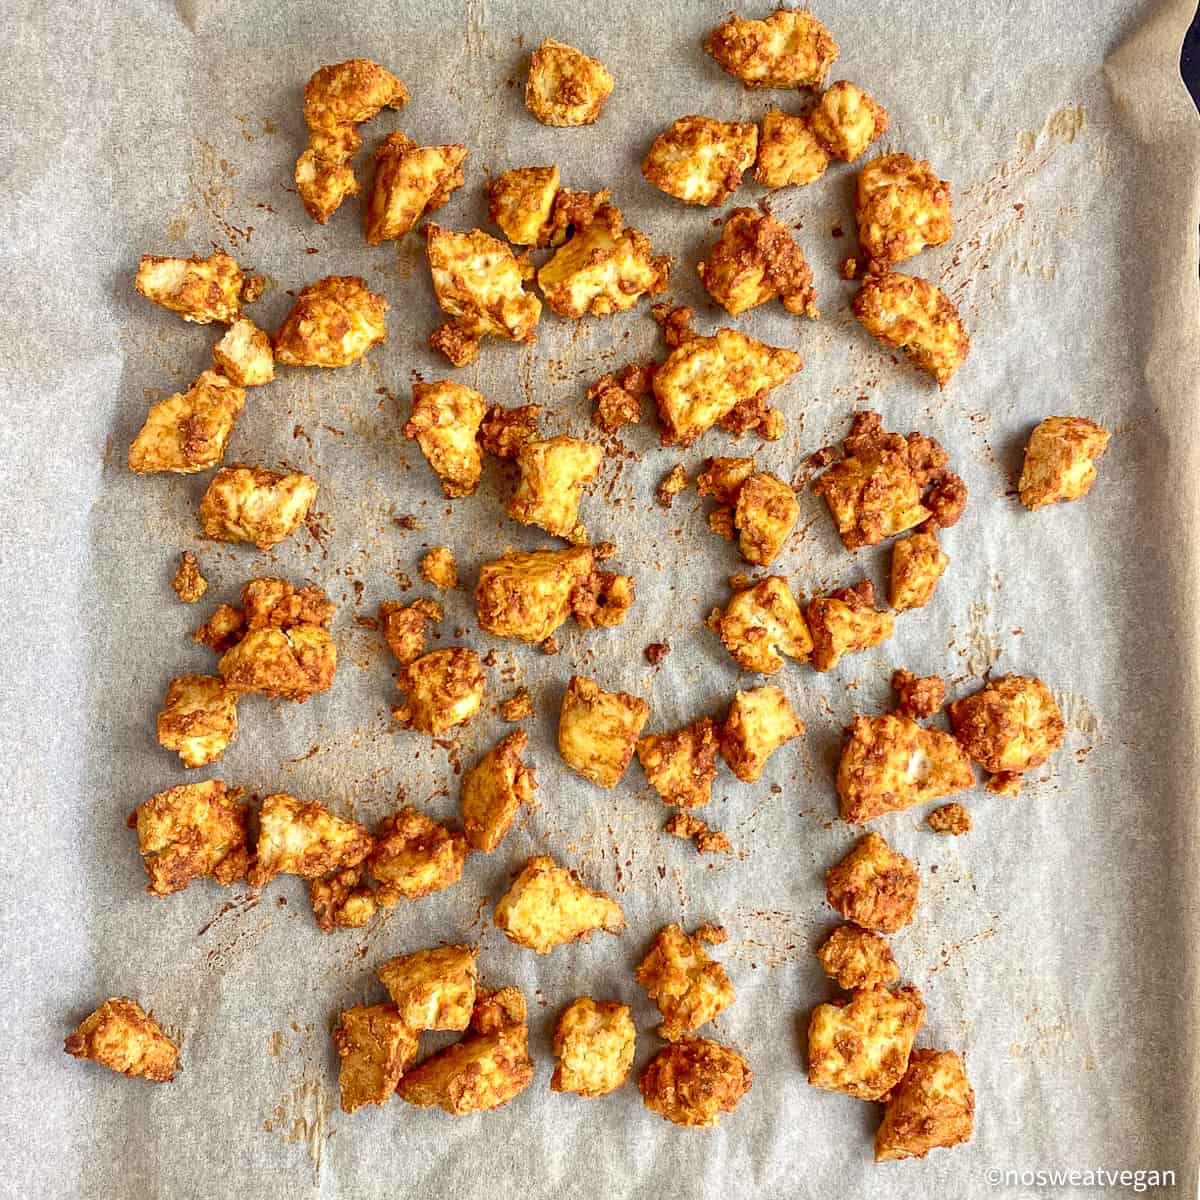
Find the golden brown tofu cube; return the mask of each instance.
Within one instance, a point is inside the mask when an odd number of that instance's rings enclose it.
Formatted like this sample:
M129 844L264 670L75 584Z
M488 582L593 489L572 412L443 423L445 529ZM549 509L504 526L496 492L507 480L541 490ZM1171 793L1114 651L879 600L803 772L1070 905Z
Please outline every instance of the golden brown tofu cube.
M807 9L794 10L781 7L765 19L752 19L731 15L707 35L702 47L727 72L740 80L749 88L821 88L830 65L838 58L839 47L826 27Z
M419 573L422 579L441 590L451 590L458 587L457 563L452 550L445 546L434 546L422 557L419 564Z
M852 924L837 927L818 950L817 957L826 974L840 987L847 990L863 988L871 989L890 986L899 980L899 970L889 944L882 936Z
M393 708L392 716L401 726L435 736L469 721L480 709L485 691L485 681L480 658L476 651L463 647L451 647L427 654L407 665L401 673L398 683L406 698L404 705Z
M567 1006L560 1015L555 1027L552 1046L557 1062L550 1085L556 1092L570 1092L589 1098L607 1095L625 1083L631 1069L635 1052L636 1032L628 1006L615 1002L599 1002L590 997L580 997Z
M753 783L760 778L771 755L789 741L804 734L805 727L781 689L770 684L745 691L737 691L720 731L720 752L733 774L742 782Z
M560 175L558 166L516 168L502 173L488 184L489 219L499 227L508 241L516 245L529 246L544 245L543 234L550 224L555 199L560 189Z
M901 1079L906 1071L915 1037L924 1022L925 1007L919 991L914 986L891 990L883 987L856 989L849 1000L818 1005L811 1014L808 1033L809 1084L823 1089L842 1092L863 1100L881 1100Z
M323 932L331 932L336 928L364 928L378 911L373 889L363 882L364 869L362 865L331 873L328 877L311 880L309 886L310 902L318 928Z
M708 1038L683 1038L664 1048L644 1068L638 1082L645 1107L675 1124L687 1127L716 1127L722 1113L734 1111L752 1084L752 1072L744 1056Z
M822 94L809 119L813 134L830 156L845 162L852 162L861 156L873 142L887 131L889 122L887 111L861 88L845 80L835 82Z
M892 614L874 609L874 589L868 580L853 587L840 589L828 596L812 598L805 610L805 618L813 641L812 660L813 668L820 672L832 670L844 654L876 647L893 635L894 621Z
M637 968L635 978L657 1005L664 1019L658 1030L660 1037L673 1042L713 1020L734 1002L734 989L723 967L709 957L698 935L688 936L678 925L668 924L657 934L650 950Z
M519 730L505 736L464 776L460 796L463 814L465 838L473 850L493 852L510 829L521 806L533 807L536 787L536 771L525 766L521 757L528 744L528 736L524 730Z
M813 640L803 615L783 576L770 576L734 592L725 610L715 609L708 619L709 627L718 633L727 650L742 669L770 675L778 672L784 665L784 656L800 662L807 661L813 649Z
M406 1026L395 1006L387 1003L368 1006L357 1006L340 1013L332 1038L340 1060L339 1079L340 1106L344 1112L350 1113L368 1104L381 1105L391 1098L404 1071L416 1058L418 1047L416 1034Z
M672 734L646 736L637 741L636 752L649 783L666 803L685 808L700 807L710 802L712 785L715 779L718 744L716 726L710 718L702 719Z
M526 1025L522 1024L507 1025L493 1032L471 1035L428 1058L401 1078L397 1093L406 1102L423 1107L436 1106L455 1116L490 1110L503 1106L528 1087L534 1076L533 1063L528 1054Z
M602 892L592 890L583 885L574 871L559 866L548 856L531 857L495 905L494 922L511 941L544 956L555 947L578 940L587 940L596 929L618 935L625 930L625 918L621 906Z
M518 451L517 460L520 477L508 507L509 516L522 523L537 525L552 534L579 544L587 540L587 531L578 520L578 510L583 488L597 478L604 456L603 448L596 444L565 436L530 442Z
M949 704L947 711L954 734L968 755L990 772L1019 773L1043 764L1063 743L1066 729L1060 710L1051 692L1040 679L1010 674L988 681L984 688L970 696Z
M443 945L392 958L381 964L375 972L387 989L406 1026L414 1032L429 1030L465 1030L469 1024L476 998L478 948L468 945Z
M175 394L151 406L145 423L131 444L128 457L129 469L137 473L171 472L194 473L214 467L223 457L228 440L244 407L245 391L216 371L205 370L187 392Z
M593 570L594 555L590 547L572 547L562 550L541 550L525 553L508 551L499 559L484 563L480 570L475 595L477 619L482 630L495 636L517 638L530 643L542 642L556 631L572 614L572 593L588 580Z
M274 357L270 337L248 318L240 317L234 321L224 335L212 348L215 369L239 387L261 386L274 380Z
M974 785L974 773L967 755L952 736L937 729L924 728L910 718L893 713L872 718L855 716L841 754L836 780L842 819L850 823L862 824L878 816L949 795Z
M285 630L275 627L254 629L224 653L218 664L218 671L227 686L235 692L259 694L303 703L314 694L328 690L332 686L337 660L336 645L326 630L315 625L297 624Z
M262 888L278 874L294 874L306 879L318 878L331 872L356 866L364 860L372 850L373 840L367 829L356 821L336 816L317 802L303 802L283 792L264 797L259 814L259 834L255 855L246 879L253 888Z
M960 1057L956 1052L919 1049L912 1051L906 1073L887 1099L883 1119L875 1138L875 1161L888 1161L925 1157L931 1149L951 1147L970 1140L973 1132L974 1095Z
M590 124L596 121L615 84L613 77L603 63L571 46L548 37L532 52L525 94L525 107L542 124L555 127L576 127Z
M387 601L380 605L379 616L384 637L393 654L401 666L407 666L423 654L425 645L425 622L440 622L444 615L442 606L435 601L420 598L407 606L395 601Z
M129 824L137 829L139 848L150 881L146 890L159 898L186 888L192 880L211 877L226 887L245 876L249 861L247 846L247 809L241 789L228 790L221 780L210 780L173 787L151 797L130 815Z
M540 436L538 422L541 406L536 404L517 406L509 408L497 404L492 405L480 428L479 441L483 449L488 453L505 460L515 459L521 447Z
M284 540L303 522L316 498L317 484L311 476L298 472L281 472L240 464L217 471L200 502L200 521L205 536L213 540L233 542L252 542L261 550L268 549Z
M799 244L785 226L770 216L752 208L736 208L725 220L720 238L696 268L701 281L713 299L734 316L778 297L788 312L816 318L819 314L811 269Z
M1111 435L1104 428L1089 419L1078 417L1048 417L1034 427L1026 447L1019 485L1020 500L1027 509L1034 511L1048 504L1080 499L1088 493L1097 474L1095 464L1104 453Z
M375 171L366 210L365 227L367 244L376 245L383 241L403 238L421 218L437 210L464 181L462 166L468 150L461 143L423 147L408 139L403 133L393 132L375 149Z
M387 334L385 315L390 305L383 296L368 290L362 278L353 276L328 276L304 287L274 338L273 346L276 361L285 365L330 368L343 367L360 359L375 345L384 341Z
M174 1077L179 1051L177 1046L135 1000L123 997L109 998L85 1019L65 1041L64 1050L74 1057L92 1060L116 1072L157 1082L170 1082Z
M401 899L416 900L450 887L460 879L468 849L465 838L410 806L406 806L384 820L379 827L367 864L368 869L378 884L377 898L386 907L392 907Z
M923 607L931 600L939 579L950 562L949 557L939 546L936 535L931 531L920 531L897 541L893 549L890 588L890 604L893 609L900 611Z
M918 677L905 669L898 669L893 673L891 685L898 698L897 709L903 716L919 719L931 716L940 710L944 703L947 689L944 679L938 676Z
M654 187L689 204L704 205L722 205L740 184L743 173L755 164L758 132L756 125L725 122L706 116L691 115L678 119L656 137L642 163L641 173Z
M944 835L960 836L970 832L972 825L971 818L964 806L958 803L951 803L939 807L931 812L926 821L933 832Z
M169 683L163 706L157 718L157 736L160 745L169 750L177 751L184 766L192 769L218 760L226 748L237 736L237 697L219 678L203 675L189 674L173 678Z
M405 437L416 439L424 456L441 481L444 494L452 498L472 495L478 486L482 470L482 453L476 437L489 407L486 398L474 389L446 380L429 383L419 382L413 385L412 415L404 428Z
M749 562L759 566L768 566L782 550L799 517L800 508L793 488L772 474L764 472L754 472L739 490L732 517L733 528L738 532L740 553Z
M182 603L195 603L201 599L207 590L208 582L201 573L194 552L184 550L181 555L179 564L172 580L172 588Z
M860 243L869 274L883 274L896 265L913 257L926 247L942 245L950 240L953 230L949 182L938 178L926 161L916 160L905 154L879 156L865 164L858 174L855 203Z
M868 832L847 855L826 873L826 893L828 902L844 918L866 929L882 933L896 933L912 921L919 896L919 876L914 862L897 852L878 834Z
M814 135L809 118L785 113L773 107L763 117L759 139L755 180L768 188L781 188L787 186L805 186L814 182L824 174L830 161L829 154Z
M593 680L573 674L563 695L558 732L558 746L564 762L583 777L604 788L612 789L623 775L631 760L638 737L649 716L649 705L644 699L620 692L606 692Z
M202 324L217 322L231 324L239 317L244 278L236 259L217 250L208 259L192 258L188 259L146 255L141 258L135 282L137 292L153 302L178 314L186 321Z

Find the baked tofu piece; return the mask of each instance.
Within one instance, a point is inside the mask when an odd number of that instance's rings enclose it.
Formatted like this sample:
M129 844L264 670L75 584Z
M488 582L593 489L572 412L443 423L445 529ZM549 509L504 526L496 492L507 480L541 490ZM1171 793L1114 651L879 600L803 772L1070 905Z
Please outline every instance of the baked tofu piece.
M564 762L583 777L604 788L612 789L623 775L631 760L638 737L649 716L649 705L645 700L622 692L606 692L593 680L573 674L563 695L558 732L558 746Z
M364 928L378 911L375 896L369 884L363 882L364 869L361 865L330 873L327 877L311 880L309 884L309 898L317 926L323 932L330 932L338 928Z
M651 948L636 970L635 978L658 1007L664 1019L658 1030L660 1037L673 1042L713 1020L734 1002L734 990L724 968L706 954L701 937L694 935L690 937L676 924L668 924L657 934Z
M573 871L557 865L549 856L534 856L529 859L494 908L494 922L511 941L544 956L557 946L580 940L588 940L596 929L618 935L625 930L625 918L621 906L604 893L587 888Z
M971 818L964 806L958 803L951 803L939 807L928 814L927 823L932 831L941 835L960 836L970 832L972 828Z
M151 797L129 816L129 825L137 830L139 848L149 880L147 892L160 898L184 889L192 880L212 877L225 887L244 878L249 862L247 847L247 809L241 789L228 789L221 780L210 780L172 787Z
M724 505L732 505L717 510L709 519L722 526L728 521L730 536L737 531L740 552L747 561L760 566L768 566L781 551L799 516L799 504L792 487L772 474L755 470L752 459L709 458L705 470L697 478L697 491L700 496L713 495ZM728 477L731 463L734 471L733 478Z
M642 175L658 189L689 204L702 205L722 205L740 184L743 173L754 165L757 149L758 130L756 125L720 121L712 117L693 115L678 119L656 137L642 163Z
M274 379L274 357L270 337L247 317L240 317L234 321L221 339L214 344L212 351L215 370L226 376L234 385L242 388L265 385Z
M887 1098L884 1116L875 1136L875 1158L876 1162L925 1157L931 1149L951 1147L970 1140L973 1132L974 1096L960 1056L952 1051L917 1049L911 1052L906 1073Z
M803 615L783 576L770 576L735 591L725 609L715 609L708 618L708 626L719 635L727 650L742 669L768 675L777 673L784 666L784 656L800 662L807 661L813 650L813 640Z
M882 933L894 933L911 923L917 905L919 890L919 876L914 862L897 852L878 834L868 832L847 855L826 873L826 894L828 902L843 918L869 930Z
M427 1030L465 1030L469 1024L476 998L478 948L467 945L443 945L388 959L376 969L376 974L388 991L406 1026L415 1033Z
M276 361L285 365L339 368L358 361L375 345L384 342L387 333L385 315L390 305L383 296L370 291L360 276L328 276L304 287L275 337L273 345Z
M1042 681L1034 677L1009 674L988 681L980 691L950 704L947 709L954 735L970 757L990 772L1006 774L1023 772L1045 763L1064 741L1066 729L1060 710L1051 692Z
M897 696L897 709L904 716L914 719L920 719L930 717L940 710L944 704L947 690L946 681L939 676L918 677L905 669L898 669L893 673L891 685Z
M555 166L515 168L502 173L488 184L489 219L500 228L506 239L514 245L531 246L544 245L543 236L550 224L552 209L561 185L559 168Z
M193 641L208 647L218 654L222 654L244 637L246 621L244 610L221 603L206 622L193 632Z
M332 685L336 670L337 656L336 645L326 629L316 625L302 623L283 629L272 626L252 630L222 655L218 665L218 672L228 688L238 693L266 695L303 703L313 695L328 690Z
M478 486L482 471L482 453L477 437L488 410L488 402L482 394L472 388L446 380L428 383L418 382L412 385L412 416L403 428L405 436L416 440L429 465L439 477L445 496L455 498L472 495Z
M533 807L537 783L535 770L525 766L522 756L528 745L528 735L523 729L504 736L464 777L460 796L466 840L472 849L487 852L494 851L511 827L521 806Z
M891 637L894 631L894 619L890 613L876 610L873 587L869 580L852 587L839 589L827 596L815 597L809 601L804 615L812 640L812 665L819 673L833 669L844 654L865 650L879 645Z
M730 420L739 405L763 401L768 393L803 368L801 356L793 351L768 345L734 329L722 328L712 337L694 336L680 344L654 373L653 388L658 408L661 444L687 446L712 426Z
M407 605L394 601L385 601L379 607L379 620L384 637L391 651L400 665L405 667L423 655L425 644L425 626L427 622L440 622L444 615L442 606L435 601L421 598Z
M378 901L386 907L393 907L400 899L417 900L451 886L460 879L468 848L463 834L452 831L409 805L382 821L367 863L368 869L378 884Z
M598 477L604 454L602 446L564 435L543 441L532 441L523 446L517 454L519 480L508 506L508 515L523 524L536 525L550 533L578 544L587 541L587 530L578 520L578 510L583 489Z
M416 1034L408 1028L394 1005L378 1004L369 1006L357 1006L340 1013L331 1036L340 1060L339 1079L340 1106L344 1112L350 1113L368 1104L381 1105L391 1098L404 1071L416 1058L418 1047Z
M809 1083L815 1087L844 1093L867 1101L880 1100L904 1077L914 1040L924 1022L925 1006L917 988L905 987L892 990L880 987L855 989L848 1001L836 1001L819 1005L811 1013L808 1034Z
M521 447L529 442L539 438L539 415L542 407L536 404L516 406L509 408L494 403L489 410L480 428L478 440L485 452L504 460L514 460Z
M454 319L431 334L430 344L458 367L476 360L480 339L487 334L525 343L534 341L542 303L522 286L533 270L527 260L518 260L508 246L478 229L465 233L444 229L431 221L424 227L427 237L427 254L435 295L440 308Z
M632 577L608 571L593 570L585 581L578 585L571 595L571 612L576 622L584 628L609 627L621 624L625 619L636 597L634 581Z
M217 251L205 259L195 257L191 259L142 255L135 281L135 291L153 302L182 316L185 321L201 324L216 322L232 324L239 316L245 278L236 260L223 252Z
M406 697L404 705L392 708L392 717L406 728L436 736L469 721L481 707L485 689L485 681L480 656L473 650L459 646L432 652L409 663L401 673L398 684Z
M532 52L525 92L525 107L542 124L554 127L576 127L595 123L615 84L613 77L602 63L567 44L547 38Z
M607 1095L624 1084L632 1066L635 1051L636 1031L628 1006L615 1002L599 1002L590 997L580 997L567 1006L560 1015L555 1027L552 1046L557 1062L550 1085L556 1092L570 1092L589 1098Z
M722 1113L734 1111L752 1084L752 1072L744 1057L726 1046L705 1038L685 1038L664 1048L644 1067L638 1084L646 1108L677 1125L688 1127L716 1127Z
M203 371L187 392L175 394L151 406L145 423L131 444L128 457L129 468L136 473L172 472L177 473L194 473L214 467L223 457L228 440L244 407L245 391L215 370Z
M890 584L890 605L896 612L923 607L931 600L939 580L949 563L949 556L940 548L935 532L922 530L898 540L893 547Z
M318 878L332 872L357 866L372 852L373 840L366 828L357 822L334 815L319 803L301 801L281 792L264 797L259 814L259 834L255 854L247 876L250 887L262 888L279 874L294 874L306 879Z
M204 535L213 540L232 542L251 542L261 550L269 549L287 538L305 519L316 498L317 484L311 476L298 472L279 472L260 467L237 465L219 470L214 476L200 503L199 516Z
M809 117L787 114L773 107L763 116L758 146L755 180L764 186L775 189L787 186L805 186L814 182L824 174L830 162L830 155L814 135Z
M208 589L208 582L201 573L194 552L186 550L181 553L177 569L172 579L172 588L181 602L190 604L198 602Z
M910 718L896 713L870 718L857 715L852 722L841 755L836 780L842 820L859 825L880 816L952 794L975 785L974 773L967 755L952 736L937 729L923 727Z
M771 684L744 691L736 692L725 720L720 728L719 741L721 755L735 776L743 782L754 783L760 778L771 755L789 741L804 734L805 727L781 689Z
M1096 477L1095 462L1103 456L1110 437L1109 432L1091 420L1079 417L1048 417L1035 427L1026 446L1019 488L1020 502L1031 512L1051 503L1078 500L1088 493Z
M718 743L716 726L710 718L703 718L669 735L649 735L637 741L636 752L648 781L665 803L685 808L699 807L710 803L712 786L715 779Z
M899 981L899 970L888 941L880 935L852 924L836 927L817 952L817 957L826 974L840 987L847 990L887 987Z
M454 590L458 585L457 563L452 550L445 546L434 546L422 557L419 564L419 573L422 579L441 590Z
M720 237L696 269L701 281L714 300L733 317L778 297L788 312L817 319L819 314L811 269L799 244L785 226L770 216L751 208L736 208L725 220Z
M91 1060L116 1072L161 1083L173 1081L180 1049L134 999L123 997L106 999L101 1006L91 1013L65 1041L64 1050L74 1057Z
M870 144L886 132L889 124L888 113L865 90L850 82L842 80L834 83L820 97L809 118L813 135L832 158L851 163L865 153Z
M421 218L437 210L464 181L462 166L468 153L465 145L451 144L423 147L412 141L400 132L392 132L375 150L375 170L365 215L365 231L368 244L376 245L384 241L403 238Z
M839 48L831 34L809 10L780 8L765 19L752 19L731 15L704 38L703 49L727 72L742 81L746 88L821 88L828 70L838 56Z
M540 643L553 634L572 614L572 593L588 580L593 571L594 554L590 547L571 547L563 550L541 550L525 553L508 551L499 559L484 563L480 570L475 595L477 619L483 632L502 637L514 637L529 643Z
M860 244L869 274L884 274L896 265L913 257L925 248L950 242L953 230L949 182L938 178L927 161L916 160L905 154L892 154L878 157L866 163L858 174L855 202Z
M237 736L237 697L218 677L196 674L188 674L174 678L169 682L163 706L157 717L157 735L159 744L166 749L176 751L185 767L194 768L219 760L226 748Z
M336 608L319 588L310 585L297 589L289 581L276 577L262 577L248 582L243 588L241 597L246 628L251 632L266 627L289 629L302 625L327 626L336 612Z
M654 364L648 361L639 361L628 364L615 373L607 373L588 388L586 397L593 405L592 423L608 434L614 434L626 424L635 423L641 420L642 397L651 393Z

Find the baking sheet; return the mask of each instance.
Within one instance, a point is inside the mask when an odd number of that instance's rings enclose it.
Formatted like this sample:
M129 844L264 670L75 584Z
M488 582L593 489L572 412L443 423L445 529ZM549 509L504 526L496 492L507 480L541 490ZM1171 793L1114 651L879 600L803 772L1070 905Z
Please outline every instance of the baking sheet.
M789 479L866 403L893 428L938 436L972 491L965 519L944 538L953 563L930 607L899 619L895 639L823 676L795 666L778 678L809 727L750 788L722 774L706 818L729 834L735 853L714 859L658 832L666 813L634 766L613 794L567 773L552 746L558 700L572 670L648 698L657 732L723 708L739 677L701 621L740 564L691 492L664 512L652 489L671 464L734 450L718 431L682 455L658 449L650 423L624 431L581 515L638 579L638 604L619 631L562 630L558 657L480 634L465 589L449 598L443 639L495 651L488 701L531 687L539 804L492 856L473 855L457 888L391 912L364 933L318 934L300 880L280 879L261 896L199 884L164 902L149 898L126 813L153 792L190 778L154 740L153 719L169 677L212 665L188 631L248 578L270 572L318 582L340 603L336 688L304 706L244 701L239 739L209 774L262 791L284 789L374 823L403 795L440 818L457 815L457 773L508 729L491 708L444 749L389 727L393 667L378 635L353 621L404 590L426 545L450 544L469 583L484 558L546 540L502 517L509 481L492 465L476 498L448 505L403 426L412 378L451 374L424 346L437 314L419 237L368 249L356 199L321 229L306 218L291 187L305 79L318 64L371 56L403 77L413 102L365 126L366 155L387 131L468 144L467 182L436 218L452 228L484 224L483 180L508 166L557 162L567 187L611 187L627 218L677 259L671 296L694 305L702 332L723 324L693 275L719 210L686 208L641 181L636 166L655 132L688 111L751 121L788 94L744 91L697 48L725 4L293 4L54 4L6 12L0 128L4 521L6 867L0 920L7 961L2 1088L5 1194L86 1197L501 1195L1066 1195L1071 1186L993 1183L992 1170L1174 1170L1179 1196L1196 1189L1195 588L1197 119L1177 76L1188 2L878 7L828 0L819 9L843 48L834 73L870 88L892 114L882 146L929 158L955 188L956 239L908 265L950 291L974 339L970 360L941 396L854 326L836 264L852 246L852 168L769 198L813 262L824 316L812 325L767 305L733 322L763 340L801 349L806 369L776 394L790 424L781 442L741 446ZM886 705L892 668L947 674L961 695L988 669L1036 672L1057 692L1071 732L1055 763L1015 801L971 793L972 834L938 839L914 810L875 823L923 872L917 923L893 941L904 976L922 989L930 1012L918 1044L962 1050L978 1100L974 1141L921 1163L872 1165L877 1107L808 1088L802 1056L807 1009L831 995L811 952L833 923L820 880L856 835L838 822L830 778L844 723ZM220 245L271 278L253 318L274 329L300 286L327 273L361 274L391 300L388 344L340 372L290 370L250 396L227 458L311 468L320 482L321 531L267 552L197 544L196 505L207 477L131 477L123 460L150 401L186 386L207 361L214 330L187 325L132 292L140 253L199 253ZM459 1120L401 1104L340 1114L328 1024L341 1007L384 998L371 970L382 958L441 940L478 940L486 980L521 985L529 998L536 1083L503 1111ZM680 1131L643 1110L634 1085L598 1102L548 1092L555 1013L584 992L631 1003L639 1030L638 1068L657 1050L656 1016L631 974L658 926L712 920L731 932L721 957L738 993L713 1034L747 1054L755 1087L718 1131ZM478 364L454 374L498 401L543 403L545 431L588 435L587 383L661 343L643 305L637 313L574 324L545 313L532 349L485 341ZM621 899L629 929L540 957L507 943L488 919L511 869L546 851ZM136 995L182 1038L182 1072L169 1088L124 1079L62 1055L62 1037L108 994ZM1028 515L1011 496L1027 429L1047 413L1087 413L1115 432L1088 501ZM523 112L523 61L544 35L602 56L618 81L601 121L585 130L548 130ZM780 565L800 592L885 574L885 549L846 556L817 501L805 492L801 524ZM180 606L168 584L182 548L195 548L212 586L199 606ZM654 672L641 649L665 639L672 653ZM730 205L768 195L749 183Z

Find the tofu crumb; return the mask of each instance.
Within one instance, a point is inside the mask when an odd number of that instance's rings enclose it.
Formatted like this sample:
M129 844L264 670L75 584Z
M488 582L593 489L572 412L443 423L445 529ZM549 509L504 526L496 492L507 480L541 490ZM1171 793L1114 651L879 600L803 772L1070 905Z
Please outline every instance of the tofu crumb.
M905 669L897 669L892 676L891 685L897 696L897 711L902 715L917 720L928 718L938 712L944 705L947 692L946 680L939 676L918 677Z
M689 486L689 478L685 469L681 463L677 463L671 469L661 480L656 490L656 498L658 503L664 507L671 507L675 498Z
M840 987L847 990L890 986L899 981L899 970L889 944L882 936L853 924L836 927L817 952L817 958L828 976Z
M531 694L528 688L522 687L512 696L503 702L500 707L501 716L506 721L514 723L528 718L533 715L534 709Z
M657 667L663 662L670 652L670 643L662 642L660 643L652 643L646 646L644 652L645 658L652 666Z
M698 853L730 853L732 849L726 834L720 831L711 830L703 820L687 812L679 812L670 817L663 827L665 832L682 839L692 841Z
M970 815L960 803L950 803L934 809L927 818L929 826L935 833L956 836L963 835L971 831L972 825Z
M419 573L423 579L441 590L449 590L458 587L457 564L452 550L444 546L437 546L430 549L420 560Z
M207 591L208 582L201 573L195 554L188 549L181 553L179 564L172 580L172 587L181 602L190 604L199 601Z

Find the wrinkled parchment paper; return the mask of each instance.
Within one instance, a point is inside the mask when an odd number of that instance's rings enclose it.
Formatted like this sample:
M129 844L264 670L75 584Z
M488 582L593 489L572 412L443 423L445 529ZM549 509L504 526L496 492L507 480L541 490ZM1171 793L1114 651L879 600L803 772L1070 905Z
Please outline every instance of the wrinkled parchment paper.
M942 439L972 492L965 519L943 539L954 561L931 606L899 619L895 639L823 676L793 665L778 678L809 727L751 787L722 774L706 817L731 838L733 854L707 858L659 831L667 814L635 766L612 794L567 773L552 746L559 696L572 670L648 697L653 732L723 709L739 677L702 620L740 564L691 492L663 511L651 491L670 465L735 449L716 431L681 456L658 448L651 422L624 431L581 515L638 579L637 608L618 631L563 629L558 657L479 634L466 589L450 596L441 640L495 650L487 711L445 749L389 727L393 666L378 634L354 622L386 599L424 594L415 566L426 545L450 544L466 580L504 547L549 541L501 515L510 483L493 463L476 498L448 505L403 426L412 378L452 374L424 345L438 319L419 237L368 249L355 199L323 229L306 218L291 187L305 79L318 64L367 55L399 73L414 99L366 127L359 175L385 132L468 144L467 182L436 218L452 228L485 224L484 178L510 166L558 162L566 186L611 189L627 217L677 260L671 295L694 305L703 333L725 324L693 273L719 210L687 208L645 184L636 167L655 132L689 111L752 121L787 93L744 91L698 49L725 4L425 4L97 3L9 8L0 71L3 422L5 687L3 1192L16 1197L952 1196L1072 1194L1071 1189L991 1185L989 1169L1173 1169L1181 1196L1196 1188L1196 639L1197 120L1177 76L1188 3L866 5L827 0L819 8L843 48L834 73L870 88L893 119L882 146L929 158L955 188L955 241L907 265L949 290L973 337L972 357L943 395L854 325L836 263L853 248L852 168L769 198L814 262L823 318L813 325L769 304L734 322L759 338L800 349L807 368L776 394L789 419L782 441L738 447L789 479L810 451L842 436L856 404ZM811 953L832 924L821 876L856 837L837 821L832 775L842 727L855 712L880 712L896 665L948 675L963 694L988 670L1038 673L1056 690L1070 729L1066 746L1017 801L971 793L972 834L939 839L915 809L875 824L923 873L919 916L893 943L905 977L923 989L930 1016L918 1044L962 1050L978 1100L974 1141L921 1163L872 1165L877 1106L809 1088L802 1058L807 1009L832 995ZM150 898L125 814L153 792L198 775L319 800L373 824L403 796L439 817L457 818L457 774L506 730L494 707L523 683L532 689L539 805L492 856L472 856L460 885L352 933L318 934L300 881L282 878L261 895L199 883L165 902ZM359 273L391 299L388 343L345 371L289 370L250 397L227 460L294 464L318 476L320 527L271 553L199 543L195 509L208 477L132 477L124 456L150 402L191 382L217 335L147 304L131 288L139 253L202 253L221 245L271 278L253 318L273 330L302 284L329 273ZM343 1006L385 998L372 970L385 957L442 940L478 940L485 980L520 985L529 997L536 1083L503 1111L459 1120L396 1102L347 1117L338 1110L329 1021ZM550 1093L550 1033L560 1007L584 992L631 1003L639 1029L638 1068L659 1048L655 1014L631 974L658 926L712 920L730 930L721 957L738 993L713 1034L746 1053L754 1089L717 1131L680 1131L643 1110L634 1084L596 1102ZM153 720L169 677L213 665L188 632L247 579L267 572L320 582L341 605L335 628L343 659L333 691L303 706L245 700L240 738L217 766L189 775L154 741ZM643 304L637 313L570 324L545 313L535 347L485 342L478 364L454 375L498 401L543 403L545 431L588 435L587 383L662 344ZM504 941L489 914L512 868L546 851L621 899L630 927L540 959ZM167 1088L125 1079L63 1055L62 1037L108 994L134 994L182 1039L182 1073ZM1115 434L1087 501L1027 515L1012 496L1027 430L1048 413L1087 413ZM577 131L542 128L521 107L525 57L547 35L603 56L618 84L599 123ZM801 592L886 574L887 549L845 555L819 502L805 492L801 524L779 565ZM178 604L168 584L182 548L195 548L212 587L197 607ZM656 672L642 648L665 639L673 649ZM767 195L749 182L728 207Z

